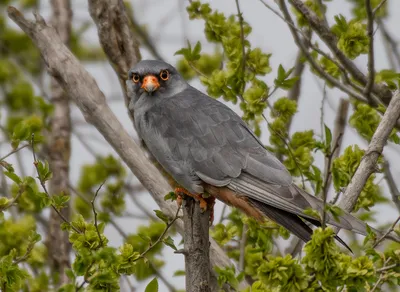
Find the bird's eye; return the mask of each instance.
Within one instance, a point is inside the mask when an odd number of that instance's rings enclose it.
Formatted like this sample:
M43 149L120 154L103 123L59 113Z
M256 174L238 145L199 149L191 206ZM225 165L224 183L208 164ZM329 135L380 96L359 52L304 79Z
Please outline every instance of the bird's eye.
M169 78L170 73L169 72L168 70L162 70L160 73L160 77L163 81L167 81Z
M138 83L140 80L140 76L137 74L133 74L132 78L133 82Z

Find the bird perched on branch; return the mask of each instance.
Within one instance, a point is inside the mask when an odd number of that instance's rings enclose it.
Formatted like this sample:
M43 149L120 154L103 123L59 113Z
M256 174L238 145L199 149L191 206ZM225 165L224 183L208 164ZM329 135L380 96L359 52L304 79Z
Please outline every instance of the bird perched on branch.
M129 109L134 111L134 123L139 136L144 142L149 151L163 168L177 183L177 191L196 198L203 209L207 208L207 203L201 195L205 194L210 195L260 221L267 217L284 227L304 241L310 240L313 231L305 221L317 226L321 225L320 220L303 212L310 208L321 213L323 209L323 201L293 184L291 175L280 161L265 149L262 143L242 119L228 107L204 94L187 83L174 67L164 62L155 60L143 60L130 70L127 82L128 93L130 98ZM330 214L326 214L326 223L366 235L366 223L343 211L337 222ZM343 240L336 238L347 247Z

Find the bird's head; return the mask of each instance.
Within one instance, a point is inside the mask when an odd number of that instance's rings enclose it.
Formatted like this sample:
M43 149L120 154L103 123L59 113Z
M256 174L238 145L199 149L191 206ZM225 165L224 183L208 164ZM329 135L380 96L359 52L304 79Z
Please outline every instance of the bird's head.
M184 90L188 85L186 82L173 66L162 61L156 60L144 60L137 63L128 73L129 78L127 81L129 95L136 100L142 97L145 98L150 98L154 99L158 97L165 98L170 97Z

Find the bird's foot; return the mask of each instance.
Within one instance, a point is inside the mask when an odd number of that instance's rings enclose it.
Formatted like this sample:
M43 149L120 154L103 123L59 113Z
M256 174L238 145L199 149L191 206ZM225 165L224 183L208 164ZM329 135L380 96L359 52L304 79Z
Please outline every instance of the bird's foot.
M183 188L175 188L175 193L177 196L177 203L179 207L182 205L183 197L182 195L186 195L195 199L200 202L199 203L200 207L202 213L203 213L209 209L210 209L210 217L209 222L210 220L210 225L212 225L214 218L214 213L215 197L211 196L204 197L200 194L191 194L190 192Z

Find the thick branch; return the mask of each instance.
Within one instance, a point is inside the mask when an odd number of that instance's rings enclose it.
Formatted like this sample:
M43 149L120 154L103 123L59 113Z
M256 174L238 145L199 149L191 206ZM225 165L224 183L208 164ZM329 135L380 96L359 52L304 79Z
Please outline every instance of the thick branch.
M358 168L346 190L339 204L340 207L346 211L350 212L352 211L365 184L370 175L375 171L377 160L381 154L391 132L400 116L400 92L396 91L377 129L374 134L363 158Z
M163 212L172 218L176 211L176 204L164 201L164 196L172 190L166 180L146 157L142 149L134 142L106 103L105 97L99 88L94 78L90 75L62 42L53 28L47 26L42 17L36 14L36 22L28 21L16 8L8 7L8 16L31 38L40 51L47 66L48 73L55 77L70 97L77 105L83 114L86 121L94 125L124 161L134 174L150 193ZM212 265L221 267L232 265L231 261L217 244L210 237L210 259ZM183 226L182 221L176 221L179 233L183 234Z
M210 292L210 272L209 249L209 221L210 211L208 210L201 214L201 209L199 204L190 197L184 200L183 212L184 216L183 220L185 228L184 235L185 274L186 276L186 291L191 292Z
M100 43L109 60L118 76L122 89L126 106L129 104L128 97L126 93L125 80L128 80L128 72L141 58L137 37L132 29L129 17L124 4L122 0L89 0L89 11L91 16L97 27ZM131 119L133 119L132 115L129 113Z
M53 171L53 176L49 183L49 192L53 195L63 194L68 195L69 191L68 185L69 179L69 164L71 148L70 144L71 132L71 125L69 101L69 97L54 78L51 81L51 101L54 106L54 113L50 120L51 129L48 134L48 138L46 148L46 153L50 167ZM70 267L70 261L69 256L71 247L68 237L68 233L62 230L60 226L63 221L56 212L52 209L50 214L49 229L47 243L49 251L50 263L52 270L60 275L60 282L56 285L62 285L70 282L64 270ZM72 13L70 0L52 0L51 5L53 13L51 23L56 30L62 42L68 46L71 34L71 27ZM69 221L70 209L68 203L67 206L61 210L63 216Z
M357 81L366 86L368 82L367 78L357 67L351 60L347 58L344 54L337 46L338 41L336 36L331 32L330 28L325 25L324 21L319 18L315 13L308 8L302 0L290 0L293 6L306 18L309 23L311 27L319 36L325 43L335 56L351 75ZM392 93L385 85L381 84L373 84L372 91L378 95L382 100L383 103L387 105L392 97Z

